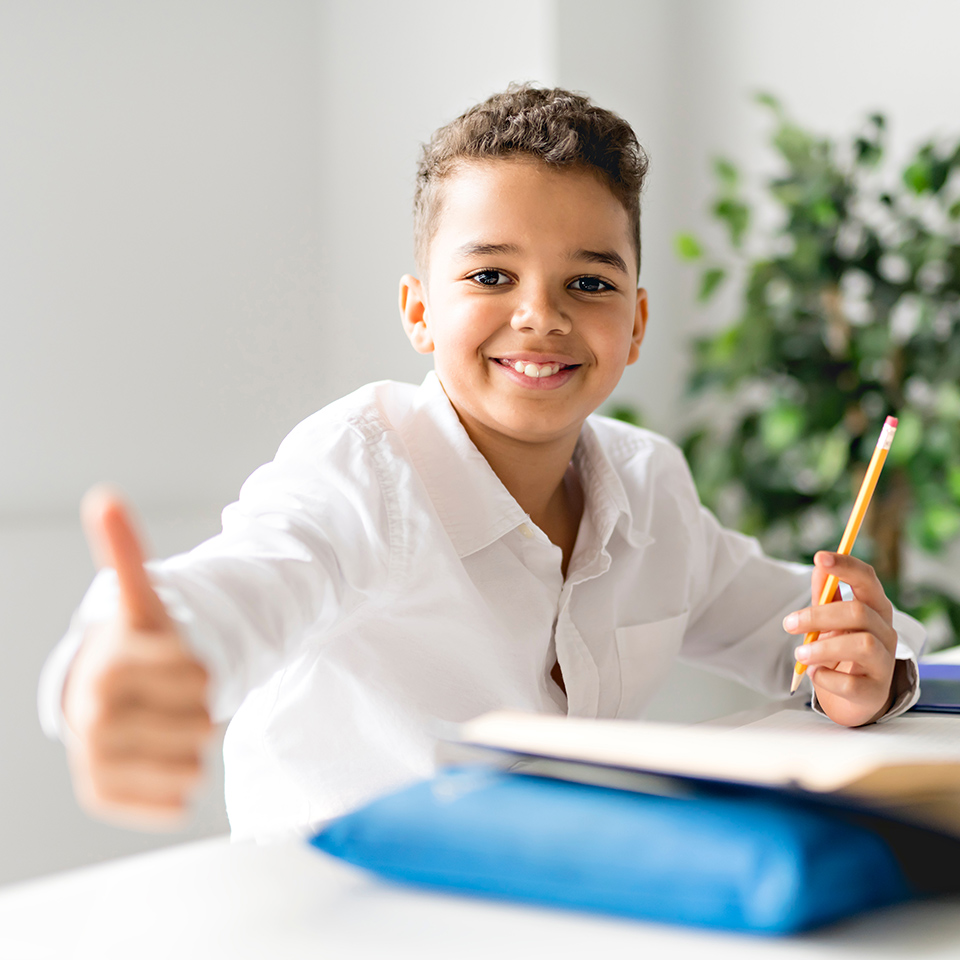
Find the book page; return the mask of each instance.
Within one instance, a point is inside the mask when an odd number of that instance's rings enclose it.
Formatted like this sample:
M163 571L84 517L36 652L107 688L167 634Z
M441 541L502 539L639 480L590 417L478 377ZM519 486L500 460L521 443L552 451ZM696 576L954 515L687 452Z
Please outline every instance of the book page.
M931 745L955 751L960 758L960 715L920 713L908 713L889 721L853 729L846 728L810 710L783 710L736 729L803 732L828 737L860 740L865 737L875 738L904 737L915 739L925 746Z
M704 726L571 718L506 712L485 715L460 726L461 742L522 755L579 761L653 773L774 786L796 786L818 792L839 791L862 783L869 793L886 795L960 789L960 752L955 735L934 744L918 736L879 735L841 728L815 715L790 710L802 719L782 721L794 728L713 728Z

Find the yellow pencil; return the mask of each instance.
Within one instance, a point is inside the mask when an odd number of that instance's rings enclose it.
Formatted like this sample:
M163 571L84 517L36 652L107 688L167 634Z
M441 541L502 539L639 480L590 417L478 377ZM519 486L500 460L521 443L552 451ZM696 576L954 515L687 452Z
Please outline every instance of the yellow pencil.
M897 418L887 416L856 499L837 553L848 555L852 550L876 486L898 424ZM839 579L831 574L827 579L817 605L822 605L831 601L839 585ZM807 666L796 661L791 687L791 694L797 690ZM816 640L820 631L806 633L803 643L808 644Z

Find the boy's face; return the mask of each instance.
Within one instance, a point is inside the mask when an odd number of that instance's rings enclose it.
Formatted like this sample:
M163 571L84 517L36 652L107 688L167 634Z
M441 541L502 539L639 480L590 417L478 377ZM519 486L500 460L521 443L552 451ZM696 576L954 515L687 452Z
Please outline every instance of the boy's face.
M425 284L407 275L401 281L401 311L409 338L418 352L434 354L436 373L470 436L481 449L498 438L533 443L576 440L584 419L601 405L618 382L626 365L636 361L646 322L646 293L637 289L636 261L626 211L605 185L588 171L554 170L536 161L510 159L465 164L443 181L440 221L429 248L428 280Z

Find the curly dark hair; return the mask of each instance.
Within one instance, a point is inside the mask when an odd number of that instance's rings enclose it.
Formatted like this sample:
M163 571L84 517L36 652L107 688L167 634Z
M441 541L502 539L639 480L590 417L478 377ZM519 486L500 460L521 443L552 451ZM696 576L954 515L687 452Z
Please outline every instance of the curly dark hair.
M640 271L640 197L649 162L630 125L617 114L594 105L588 97L559 88L544 89L528 84L511 84L507 89L468 109L452 122L438 129L422 148L418 166L414 202L414 232L416 261L422 273L426 268L428 246L436 229L442 198L441 183L460 162L527 156L554 167L582 168L596 172L627 212Z

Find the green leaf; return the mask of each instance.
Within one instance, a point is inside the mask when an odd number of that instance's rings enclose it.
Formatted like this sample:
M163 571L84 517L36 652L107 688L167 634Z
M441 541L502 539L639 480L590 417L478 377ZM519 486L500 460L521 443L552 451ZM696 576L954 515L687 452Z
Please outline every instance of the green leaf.
M926 507L922 513L922 542L930 548L937 550L953 539L960 531L960 509L952 505L940 503L935 503Z
M902 465L908 463L920 448L923 438L923 423L918 414L912 410L901 412L896 433L887 458L894 464Z
M705 271L701 279L700 287L697 298L699 302L707 302L726 277L726 271L720 268L712 268Z
M778 114L782 114L783 110L779 100L771 94L766 92L758 92L755 96L755 101L759 104L768 107Z
M741 247L742 238L747 228L749 221L749 209L745 204L738 200L731 198L724 198L714 204L713 213L727 225L732 245L736 248Z
M739 173L735 166L728 160L719 156L714 161L713 165L715 174L727 190L735 188L739 180Z
M960 466L951 466L948 472L947 479L948 489L956 502L960 505Z
M697 238L691 233L687 232L683 232L676 235L674 242L675 250L679 258L686 261L695 261L703 256L703 249Z
M831 226L838 222L839 216L837 210L830 198L822 197L817 200L811 207L811 216L814 221L823 226Z
M881 158L883 153L882 149L878 144L861 137L856 139L854 143L854 147L856 152L856 161L859 165L870 167L877 165Z
M804 414L801 408L784 400L763 411L760 420L760 434L764 447L773 454L780 454L795 444L802 434L804 423Z
M643 426L643 419L639 409L634 406L626 404L618 404L610 408L607 415L614 419L639 427Z
M833 486L840 477L847 465L849 460L850 440L844 428L840 427L828 434L824 440L817 456L816 472L822 488L826 489Z
M918 195L930 190L932 186L931 171L928 164L918 159L904 170L903 179L908 188Z
M949 421L955 421L960 420L960 389L957 384L949 381L940 384L936 392L936 409L939 416Z
M805 169L810 167L814 159L815 147L816 142L812 136L792 124L784 124L776 133L773 140L774 145L781 153L791 166L800 169Z

